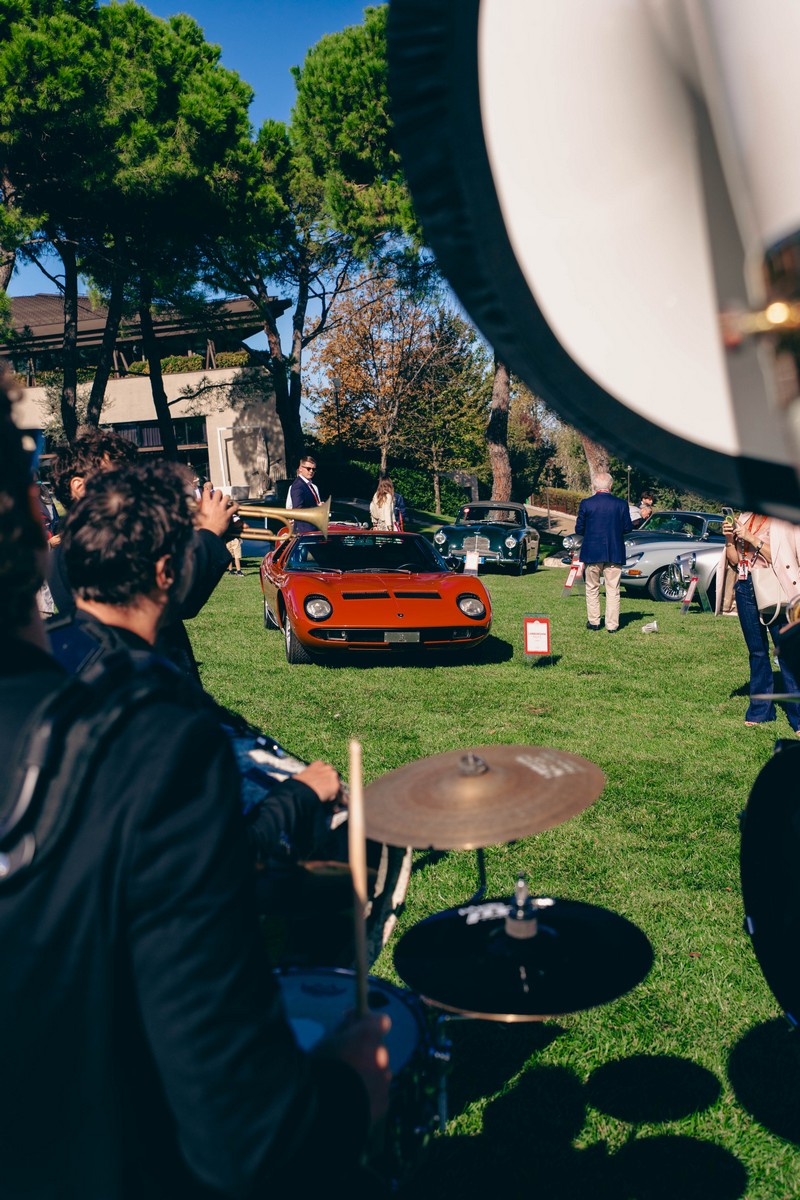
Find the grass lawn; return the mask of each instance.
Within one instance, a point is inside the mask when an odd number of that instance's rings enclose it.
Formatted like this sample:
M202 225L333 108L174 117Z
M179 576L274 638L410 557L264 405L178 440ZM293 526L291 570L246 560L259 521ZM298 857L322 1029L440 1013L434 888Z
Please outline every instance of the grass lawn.
M245 578L223 578L209 605L190 626L205 685L216 698L261 725L302 758L326 757L345 773L349 737L362 739L366 780L429 754L493 742L520 742L570 750L595 762L607 776L606 790L589 809L556 829L486 852L489 897L510 895L518 871L526 872L532 890L608 907L635 922L650 937L655 963L644 983L615 1003L550 1022L506 1025L469 1021L449 1022L454 1049L449 1088L450 1120L445 1135L436 1139L413 1186L414 1198L532 1194L550 1200L590 1197L605 1200L775 1200L800 1194L800 1047L788 1033L742 929L737 816L777 736L792 736L784 713L775 724L745 730L747 656L738 621L624 597L620 634L587 633L583 598L561 599L564 570L546 570L521 578L485 575L494 605L494 632L475 657L408 665L400 657L359 665L288 667L280 633L264 630L256 559L247 561ZM417 855L400 932L430 914L464 902L477 886L474 854ZM522 613L551 614L554 663L530 665L522 653ZM390 943L375 971L395 983ZM656 618L660 632L643 636L640 626Z

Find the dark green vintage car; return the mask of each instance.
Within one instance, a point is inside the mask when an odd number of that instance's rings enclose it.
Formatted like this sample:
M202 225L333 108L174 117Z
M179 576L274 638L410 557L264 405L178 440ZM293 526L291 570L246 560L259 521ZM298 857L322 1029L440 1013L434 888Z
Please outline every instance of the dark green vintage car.
M538 567L539 531L531 525L524 505L511 502L486 501L467 504L460 509L454 524L440 527L433 535L433 541L442 556L453 565L463 564L469 551L477 552L479 566L496 565L513 569L522 576L527 567L535 571Z

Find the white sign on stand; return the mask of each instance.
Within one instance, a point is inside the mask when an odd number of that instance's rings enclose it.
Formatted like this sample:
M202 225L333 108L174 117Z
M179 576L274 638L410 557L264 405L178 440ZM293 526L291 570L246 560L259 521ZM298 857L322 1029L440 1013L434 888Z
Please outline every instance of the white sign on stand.
M465 557L465 573L471 573L478 574L479 562L479 555L477 551L467 551Z
M523 618L524 652L527 657L534 659L541 656L551 656L550 617L544 614L525 614Z

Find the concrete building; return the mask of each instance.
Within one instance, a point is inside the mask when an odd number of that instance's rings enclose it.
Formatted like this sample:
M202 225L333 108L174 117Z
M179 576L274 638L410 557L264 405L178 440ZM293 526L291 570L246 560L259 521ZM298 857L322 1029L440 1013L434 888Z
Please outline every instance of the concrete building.
M287 474L283 439L268 373L259 363L259 356L244 345L244 340L262 331L263 323L255 307L248 299L238 298L210 305L202 318L187 319L175 313L162 313L154 321L162 354L163 381L172 415L181 460L219 486L231 486L241 498L259 496ZM55 294L11 298L14 337L0 348L0 355L9 360L27 387L15 417L23 428L34 431L51 429L61 387L60 359L64 325L63 300ZM100 422L136 442L142 453L159 454L162 449L146 364L142 359L139 321L127 321L121 329L114 352L114 372L108 383ZM79 300L78 341L80 377L88 380L78 388L88 396L105 325L106 310L82 296ZM289 302L273 299L272 306L276 316L286 309Z

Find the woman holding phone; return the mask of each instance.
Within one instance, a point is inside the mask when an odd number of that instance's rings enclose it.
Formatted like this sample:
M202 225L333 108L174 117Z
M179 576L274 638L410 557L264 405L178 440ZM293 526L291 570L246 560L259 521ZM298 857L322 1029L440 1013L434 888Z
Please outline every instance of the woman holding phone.
M774 691L771 646L767 632L769 628L774 645L781 620L766 625L762 622L753 585L753 574L758 571L775 569L786 603L800 593L800 529L786 522L750 512L743 512L736 521L731 509L724 509L723 531L726 539L725 562L736 570L737 577L734 589L738 616L749 654L750 674L749 687L750 697L744 724L749 727L776 720L775 704L772 699L756 699L760 696L771 696ZM779 668L784 693L798 693L798 685L788 665L781 661ZM800 704L788 701L785 705L786 714L794 734L800 735Z

